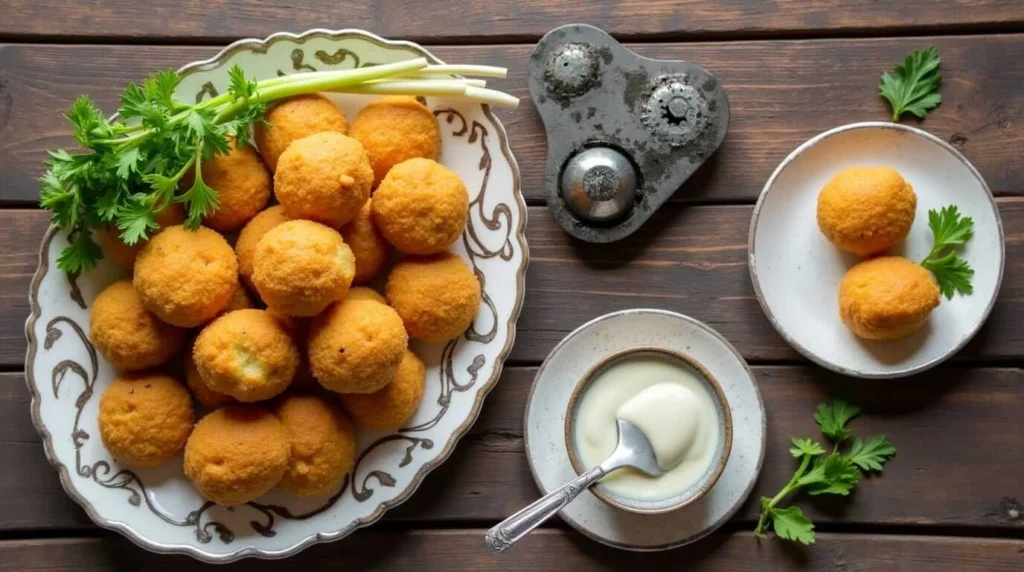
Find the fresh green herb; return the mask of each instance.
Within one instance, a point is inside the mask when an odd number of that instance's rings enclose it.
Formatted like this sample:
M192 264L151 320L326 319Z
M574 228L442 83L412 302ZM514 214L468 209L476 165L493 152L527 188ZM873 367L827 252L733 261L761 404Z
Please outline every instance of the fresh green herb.
M966 216L962 216L955 205L949 205L938 211L929 210L929 225L935 238L932 250L920 264L933 273L943 295L949 300L958 292L964 295L969 295L974 291L971 282L974 271L966 260L959 256L956 249L964 245L973 235L973 218Z
M802 489L813 495L834 495L847 496L861 479L863 472L875 471L880 473L884 465L897 451L884 435L873 436L865 441L855 440L847 453L840 452L840 446L852 436L846 424L861 412L858 408L842 400L836 400L831 403L822 403L816 410L814 417L822 432L834 444L831 452L815 440L807 438L792 438L790 453L801 462L794 475L776 496L762 498L760 516L754 534L762 537L769 529L773 529L779 538L809 545L815 542L814 523L796 506L781 508L777 506L790 495Z
M148 238L157 227L156 215L172 203L182 203L187 212L186 227L194 229L219 206L217 191L204 182L202 164L218 154L228 153L231 139L241 146L249 143L252 126L262 121L267 104L296 95L322 91L462 97L499 106L516 107L519 99L484 87L486 82L452 77L455 73L504 78L505 69L486 66L429 65L424 57L401 62L348 70L304 73L258 81L247 77L239 66L230 68L227 92L195 104L185 104L174 95L182 77L172 70L158 72L139 84L130 83L121 96L117 119L108 119L87 95L79 97L66 114L77 142L85 151L73 154L62 149L50 152L41 184L40 206L51 211L53 223L68 234L69 245L58 255L58 268L72 275L90 270L103 255L92 235L93 230L116 225L122 240L130 246ZM193 174L188 189L181 184L188 174Z
M904 113L910 113L923 120L927 112L941 103L941 96L937 92L941 77L938 71L940 60L938 52L934 46L924 49L911 52L905 57L903 64L897 64L892 71L883 74L879 87L880 95L889 102L893 111L892 120L897 122Z

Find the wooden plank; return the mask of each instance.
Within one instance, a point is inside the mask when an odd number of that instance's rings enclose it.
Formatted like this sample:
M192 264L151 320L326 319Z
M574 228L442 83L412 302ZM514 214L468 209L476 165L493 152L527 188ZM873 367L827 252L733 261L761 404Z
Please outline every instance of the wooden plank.
M531 259L527 275L527 292L511 359L519 363L539 363L559 340L582 323L610 311L640 307L656 307L684 313L703 320L727 337L749 359L758 361L800 359L799 355L777 334L763 314L753 292L746 264L746 243L751 208L745 206L691 207L667 206L634 236L611 247L578 243L562 232L544 207L530 207L527 235ZM0 365L21 366L26 348L22 325L29 314L27 291L37 264L39 243L48 223L46 214L39 210L0 210L0 243L6 246L0 262ZM976 339L957 356L958 360L1009 359L1024 356L1024 331L1018 326L1024 318L1024 201L1006 199L1000 202L1006 238L1007 263L1002 290L994 310Z
M900 450L881 477L864 480L850 499L796 499L810 516L818 523L910 525L952 527L965 526L1024 531L1021 503L1024 499L1024 441L1018 438L1024 431L1018 405L1024 400L1024 370L943 368L911 379L886 382L884 392L874 383L848 379L810 367L756 367L755 372L768 414L769 440L761 481L735 520L747 527L756 519L759 497L774 495L791 476L795 464L788 452L790 436L820 436L811 416L817 404L836 394L864 407L866 413L851 424L856 436L886 433ZM527 464L522 436L523 413L535 370L531 368L508 368L485 404L480 418L447 462L429 476L409 502L386 515L388 521L425 522L496 522L536 498L537 492ZM0 375L0 488L6 493L0 497L0 530L33 530L88 527L86 516L62 491L55 471L48 465L29 415L28 392L19 373Z
M429 41L484 42L534 40L558 24L582 20L633 39L714 37L721 38L800 34L903 33L942 30L972 31L1015 28L1024 23L1024 12L1016 3L997 0L947 0L936 3L880 3L869 0L769 0L709 2L658 0L630 0L591 2L551 2L547 0L493 0L489 2L447 2L443 0L390 0L346 3L343 12L330 0L316 0L285 5L224 0L176 2L172 5L152 0L127 3L105 0L73 5L55 0L9 0L0 27L0 36L32 39L33 35L49 38L223 41L241 37L262 37L280 30L296 32L313 27L361 27L382 35Z
M538 531L502 555L489 554L483 544L483 529L390 531L376 529L359 532L335 543L312 547L288 559L287 568L307 570L337 570L341 561L346 568L420 572L438 570L516 570L521 572L559 570L676 570L685 562L685 570L700 571L749 572L784 570L830 571L947 572L982 570L989 572L1018 572L1024 564L1024 541L1016 540L856 534L821 534L816 545L805 549L774 540L757 541L747 532L719 533L688 547L660 553L633 553L602 546L573 531L547 529ZM205 570L210 567L184 556L153 555L117 536L105 535L100 538L76 538L53 540L17 540L0 542L0 557L12 570L65 571L72 562L76 571L119 569L159 572ZM282 569L281 562L249 559L225 567L229 570L266 571Z
M831 127L856 121L889 119L887 107L877 95L879 76L912 49L933 44L942 52L943 102L921 126L944 139L956 141L999 196L1024 193L1024 156L1017 152L1024 140L1024 108L1024 35L924 38L665 44L634 45L642 55L663 59L686 58L702 65L723 79L732 107L732 122L728 136L713 160L676 194L675 200L707 202L753 202L776 165L804 140ZM39 176L46 149L72 144L62 114L79 94L90 93L105 110L114 112L118 95L126 83L161 68L174 67L216 54L215 47L9 45L0 48L0 202L36 202ZM498 111L509 130L511 145L521 167L524 193L534 204L544 200L544 170L547 148L542 125L528 97L525 67L531 45L438 47L432 48L443 60L508 66L510 77L493 85L524 99L519 111Z

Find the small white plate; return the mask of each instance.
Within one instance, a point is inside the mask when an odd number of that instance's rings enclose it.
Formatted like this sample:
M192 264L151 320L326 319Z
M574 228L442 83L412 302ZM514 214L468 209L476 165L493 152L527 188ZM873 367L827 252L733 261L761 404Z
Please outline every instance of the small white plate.
M661 310L635 309L607 314L584 324L562 340L545 360L537 374L529 395L524 425L527 456L535 480L543 495L578 476L569 459L564 421L574 389L591 367L614 353L640 346L658 346L684 353L703 366L720 384L729 406L733 425L733 439L727 464L717 482L703 497L686 507L665 514L641 515L614 508L589 491L584 492L560 513L561 518L584 535L609 546L636 551L668 550L695 541L709 534L723 524L737 511L753 489L761 468L766 444L766 419L763 404L752 373L743 359L731 344L709 327L689 317Z
M1002 278L1004 263L1004 239L999 213L988 186L970 162L949 144L921 130L900 124L868 122L840 126L814 137L794 150L770 176L754 209L749 236L748 252L751 277L759 302L775 328L799 352L824 367L848 375L866 378L894 378L914 374L939 364L962 348L978 330L992 310ZM932 234L928 226L928 211L954 203L963 215L974 218L974 236L960 253L975 269L973 295L944 298L927 323L919 332L897 341L873 342L855 337L840 320L838 308L838 286L846 271L861 259L836 248L820 232L815 218L818 191L839 171L854 166L888 166L897 170L913 187L918 197L916 219L905 242L890 252L919 262L932 248Z

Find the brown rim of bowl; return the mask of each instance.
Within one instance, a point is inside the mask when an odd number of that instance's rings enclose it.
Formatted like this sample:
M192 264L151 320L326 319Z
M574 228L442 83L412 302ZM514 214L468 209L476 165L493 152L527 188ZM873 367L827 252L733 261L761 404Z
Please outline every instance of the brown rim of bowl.
M710 476L694 493L681 502L664 508L652 509L644 509L620 503L601 490L596 484L590 488L590 492L607 504L621 510L635 514L648 515L663 514L681 509L699 500L716 484L724 470L731 453L733 427L730 408L724 392L716 378L701 364L689 355L679 351L661 346L641 345L617 351L605 357L586 371L576 384L570 396L565 417L564 432L564 440L570 463L577 474L581 474L587 470L578 456L575 444L574 430L577 405L585 390L598 375L613 364L641 354L656 354L676 360L681 361L701 374L715 394L718 408L724 422L724 441L722 452L711 471Z

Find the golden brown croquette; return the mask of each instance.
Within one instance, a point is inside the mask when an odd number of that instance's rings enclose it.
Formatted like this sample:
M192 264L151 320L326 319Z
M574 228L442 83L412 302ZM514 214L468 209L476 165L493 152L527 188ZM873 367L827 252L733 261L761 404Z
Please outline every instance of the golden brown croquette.
M287 431L291 446L290 462L279 486L292 493L301 496L314 496L327 494L338 487L344 478L354 468L356 439L352 425L337 405L317 396L300 394L285 397L277 407L275 412Z
M204 183L217 191L219 205L217 209L203 218L203 225L223 233L237 231L258 213L264 209L270 197L272 180L269 172L255 149L248 145L239 149L231 141L229 154L216 154L211 160L204 160L201 164L201 171ZM181 186L186 189L191 188L193 176L191 172Z
M212 390L226 394L242 402L250 402L268 399L284 391L292 381L299 365L299 351L292 337L280 321L264 310L247 309L232 312L220 317L201 331L195 342L194 357L197 368L203 379Z
M261 238L271 229L285 222L291 220L284 211L283 206L275 205L259 213L245 225L239 235L235 245L235 252L237 259L240 277L247 287L255 291L255 287L251 279L256 246Z
M225 394L217 392L211 389L200 374L194 360L194 339L182 355L186 383L196 402L204 408L212 410L231 403L236 403L235 399Z
M285 427L274 415L261 406L249 404L232 404L212 412L197 423L185 447L184 472L204 498L225 506L236 506L251 501L269 491L280 482L288 466L291 448Z
M411 351L407 349L392 382L375 392L367 394L342 394L341 399L344 408L358 425L371 430L397 429L405 425L417 411L425 391L425 367L422 361Z
M360 209L369 198L373 177L373 173L365 152L356 140L336 132L322 132L294 141L281 155L274 178L275 195L290 217L313 220L338 229L356 217Z
M106 256L110 257L115 263L125 269L132 270L138 253L147 241L140 241L130 247L121 240L119 229L113 226L107 226L96 232L96 237ZM156 215L155 219L158 225L158 229L150 233L150 238L166 227L181 224L185 221L186 215L183 205L179 203L173 203L168 205Z
M389 245L381 235L374 225L371 219L371 199L361 209L355 218L342 228L341 233L345 242L351 249L355 258L355 272L353 283L364 284L375 278L388 261L390 250Z
M132 284L131 280L125 279L113 283L102 291L94 301L90 310L90 340L99 353L115 368L126 370L139 370L161 365L169 360L181 349L185 342L185 330L166 323L147 310Z
M182 327L195 327L213 318L229 304L238 280L238 270L234 252L223 236L203 226L193 232L181 226L171 226L162 231L147 243L136 260L133 283L147 309L166 322Z
M310 363L314 376L325 388L342 393L371 393L391 382L407 348L408 338L398 314L388 306L369 300L345 300L331 306L313 321L307 348Z
M318 94L307 94L290 98L269 110L265 116L266 125L258 122L254 131L254 138L265 163L271 171L276 171L280 156L292 142L317 132L332 131L344 134L348 129L348 122L343 112L329 100Z
M429 109L411 96L389 96L373 101L359 111L350 128L349 135L360 142L368 154L373 171L376 184L380 183L393 166L412 158L425 158L437 161L441 146L440 133L436 119Z
M898 256L887 256L864 261L852 267L844 277L840 285L839 299L840 315L844 323L859 337L875 340L892 340L908 335L919 329L927 320L931 312L940 302L940 291L930 272L916 263Z
M843 250L861 256L868 256L881 253L903 241L909 232L915 218L916 208L916 195L911 187L896 170L886 167L857 167L843 170L834 176L820 192L817 204L817 219L820 230L834 245Z
M378 302L382 304L386 304L386 299L381 294L369 287L365 286L356 286L351 288L345 299L348 300L370 300Z
M443 252L458 239L466 226L468 213L468 191L457 174L432 160L416 158L400 163L392 168L376 190L371 204L373 221L386 240L402 252L418 255L428 255Z
M175 457L183 449L191 431L194 417L192 402L189 393L182 384L168 374L157 371L129 373L118 377L104 390L100 401L98 424L101 438L105 447L118 462L135 467L150 468L160 466Z
M239 281L226 308L224 309L222 313L226 313L237 310L254 308L255 304L252 298L243 284Z
M394 267L386 282L386 299L401 317L410 336L414 338L430 342L446 341L462 335L475 320L481 301L481 289L480 284L473 272L463 260L455 254L446 253L431 257L410 257L403 260Z
M355 261L351 250L336 230L309 220L295 220L283 223L267 232L257 245L254 261L252 279L262 299L274 313L295 316L315 316L333 302L345 298L355 274Z

